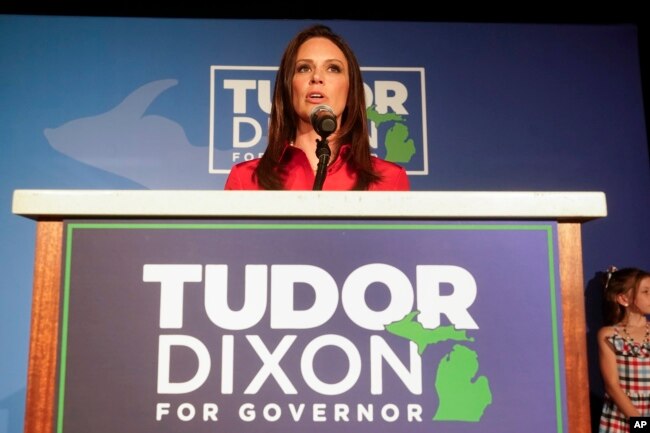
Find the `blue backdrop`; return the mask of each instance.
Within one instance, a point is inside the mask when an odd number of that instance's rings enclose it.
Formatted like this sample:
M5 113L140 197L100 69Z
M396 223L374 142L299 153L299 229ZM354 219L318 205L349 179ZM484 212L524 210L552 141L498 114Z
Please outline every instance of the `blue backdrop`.
M255 148L234 144L235 119L239 119L241 142L255 138L254 121L263 126L268 81L288 40L310 21L21 16L1 15L0 20L0 204L0 256L3 281L0 300L0 433L19 433L23 428L35 222L11 214L11 197L13 189L222 189L226 176L222 169ZM379 114L397 115L376 131L378 154L385 156L390 127L400 124L415 142L416 154L403 157L414 190L478 190L605 191L608 203L608 217L583 225L585 292L590 336L600 324L598 288L592 281L607 265L650 267L650 178L636 29L633 25L512 24L463 23L385 22L325 21L345 37L357 53ZM241 110L233 85L250 87L245 93L246 110ZM594 395L601 393L594 359L589 359Z

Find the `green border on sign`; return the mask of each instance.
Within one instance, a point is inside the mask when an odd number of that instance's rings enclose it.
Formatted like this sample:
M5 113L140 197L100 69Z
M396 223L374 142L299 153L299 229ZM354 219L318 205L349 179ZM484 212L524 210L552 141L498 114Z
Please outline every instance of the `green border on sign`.
M460 223L456 224L422 223L368 223L352 224L348 222L335 223L275 222L248 222L226 223L182 222L66 222L66 232L63 287L63 299L62 303L58 403L56 433L63 433L63 420L66 374L69 301L73 231L78 230L116 229L121 230L139 229L160 230L327 230L386 230L407 231L422 230L459 231L546 231L548 253L553 351L557 433L563 433L561 376L556 289L556 257L554 247L554 223L526 223L522 224L502 223Z

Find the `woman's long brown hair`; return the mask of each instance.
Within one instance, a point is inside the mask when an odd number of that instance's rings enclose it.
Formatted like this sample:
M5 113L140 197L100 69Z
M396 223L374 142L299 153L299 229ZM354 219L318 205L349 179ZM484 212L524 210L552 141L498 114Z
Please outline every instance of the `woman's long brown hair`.
M298 118L293 109L292 98L292 84L298 50L305 41L317 37L326 38L335 44L343 53L348 63L349 85L346 106L341 118L341 124L337 132L337 141L341 144L351 144L350 158L353 168L358 173L353 190L365 190L374 182L378 181L379 177L372 168L364 89L360 68L355 55L343 38L333 32L329 27L322 25L314 25L298 33L289 43L282 57L275 81L269 127L269 142L255 172L257 183L262 189L273 190L283 189L284 178L287 174L284 170L281 158L286 144L295 140Z

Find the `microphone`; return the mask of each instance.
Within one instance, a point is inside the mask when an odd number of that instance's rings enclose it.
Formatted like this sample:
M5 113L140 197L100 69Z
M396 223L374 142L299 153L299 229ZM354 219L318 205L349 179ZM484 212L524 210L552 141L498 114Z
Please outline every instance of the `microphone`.
M337 128L337 120L331 107L323 104L317 106L312 109L310 116L311 123L315 131L322 137L326 137L333 133Z

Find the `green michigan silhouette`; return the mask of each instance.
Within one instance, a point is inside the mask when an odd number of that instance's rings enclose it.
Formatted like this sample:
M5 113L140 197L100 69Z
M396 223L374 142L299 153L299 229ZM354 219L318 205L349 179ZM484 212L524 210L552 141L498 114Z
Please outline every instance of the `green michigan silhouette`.
M435 382L435 388L439 398L439 406L433 418L435 420L464 421L479 422L487 406L491 404L492 398L488 379L484 376L475 377L479 367L477 352L457 343L451 351L439 362Z
M443 421L456 421L479 422L486 409L492 402L492 396L488 379L484 376L476 377L479 367L478 356L476 352L461 344L455 344L450 352L443 356L439 362L436 370L435 389L439 399L439 404L432 420ZM473 342L473 337L468 337L465 330L457 330L452 326L440 326L434 329L424 328L421 323L415 320L420 311L416 310L406 315L403 319L384 326L387 332L416 343L420 357L430 345L445 341Z
M414 140L409 137L409 131L408 127L404 122L404 117L396 113L389 113L381 114L376 111L376 106L372 105L366 109L368 119L374 123L378 129L382 123L393 123L386 132L384 139L386 150L386 155L383 159L397 163L408 163L416 152Z

